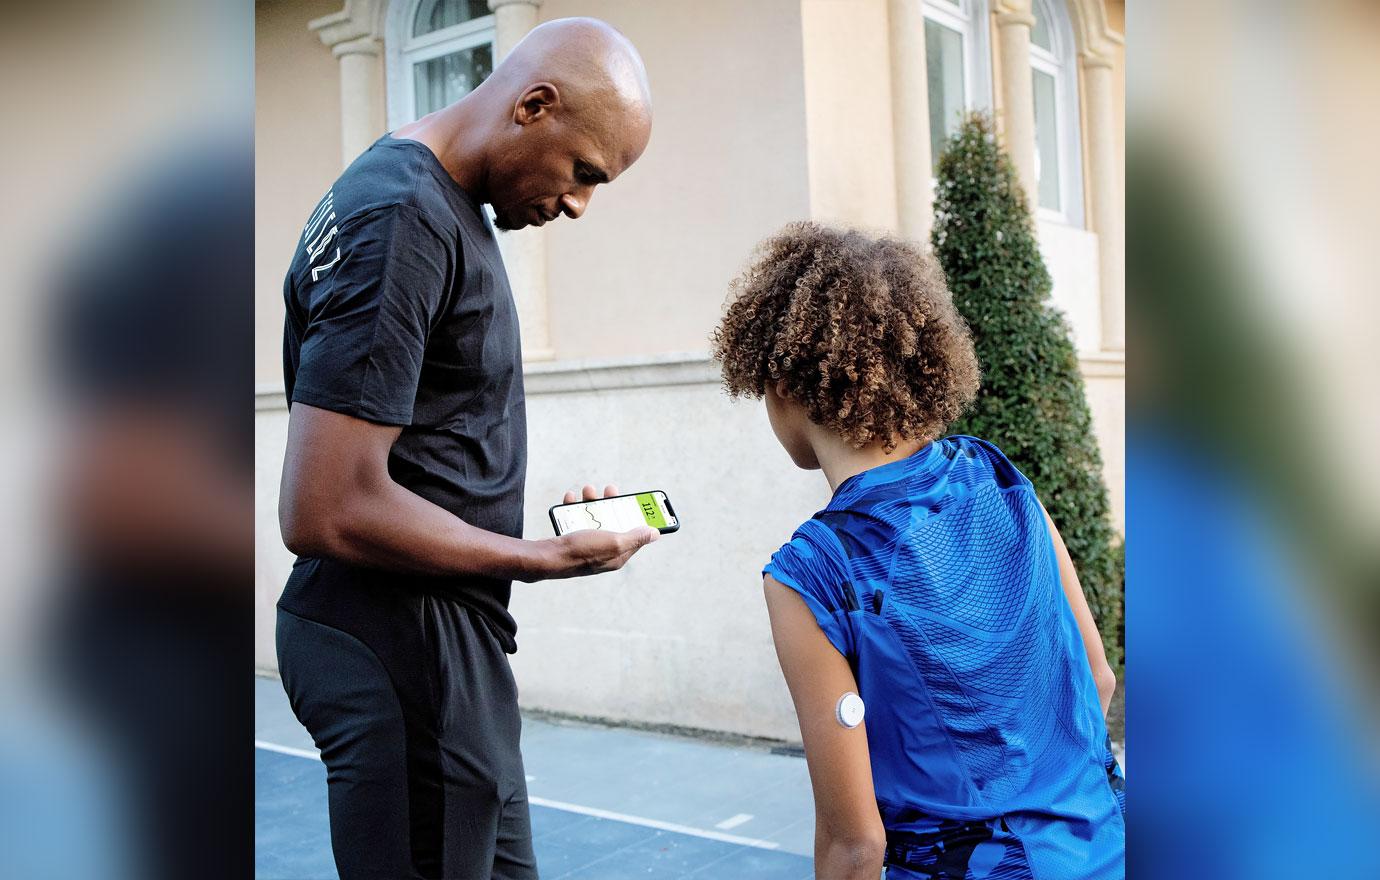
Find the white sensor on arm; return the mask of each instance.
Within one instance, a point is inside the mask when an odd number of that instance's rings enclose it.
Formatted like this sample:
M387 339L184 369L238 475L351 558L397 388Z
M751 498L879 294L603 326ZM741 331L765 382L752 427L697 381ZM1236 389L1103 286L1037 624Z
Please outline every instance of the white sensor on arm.
M842 727L850 729L856 728L862 723L865 712L864 702L858 694L850 691L844 694L839 700L836 706L836 719Z

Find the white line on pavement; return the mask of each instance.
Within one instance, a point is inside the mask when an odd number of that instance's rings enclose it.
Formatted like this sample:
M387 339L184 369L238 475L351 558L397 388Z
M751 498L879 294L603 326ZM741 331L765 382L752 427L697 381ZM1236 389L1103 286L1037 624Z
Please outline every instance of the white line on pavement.
M716 824L715 827L722 830L729 830L745 823L749 821L753 818L753 814L739 813L723 821Z
M768 850L778 849L780 845L776 842L744 837L626 814L529 796L530 803L599 818L603 818L698 837Z
M261 749L299 757L307 758L315 760L320 760L319 753L314 750L294 748L280 745L259 740L255 740L255 747Z
M529 802L536 805L598 818L608 819L636 825L734 844L768 850L777 850L781 844L771 841L744 837L627 814L537 797L529 795ZM255 748L320 761L319 753L312 750L293 748L255 739ZM720 827L733 827L752 818L751 814L740 814L720 823Z

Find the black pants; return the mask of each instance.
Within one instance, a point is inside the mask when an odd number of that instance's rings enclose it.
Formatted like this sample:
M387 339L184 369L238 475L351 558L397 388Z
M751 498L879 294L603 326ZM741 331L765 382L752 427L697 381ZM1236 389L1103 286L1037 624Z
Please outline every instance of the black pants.
M294 712L312 736L327 767L332 845L341 880L363 878L453 878L457 880L527 880L537 878L523 766L519 749L520 725L515 682L503 647L476 612L457 602L431 595L347 590L330 598L335 608L348 601L350 611L326 623L278 608L277 643L280 673Z

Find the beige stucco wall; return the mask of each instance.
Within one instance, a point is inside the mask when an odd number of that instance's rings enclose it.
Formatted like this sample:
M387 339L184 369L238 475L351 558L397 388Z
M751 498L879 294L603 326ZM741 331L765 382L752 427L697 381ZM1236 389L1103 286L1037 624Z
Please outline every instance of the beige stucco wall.
M897 199L892 118L887 0L802 0L801 5L809 180L810 216L820 221L891 230L897 227Z
M309 20L339 10L340 0L258 0L255 5L255 147L256 151L255 230L256 383L281 382L282 280L291 259L302 223L340 171L340 103L339 64L325 45L306 27Z
M732 279L757 240L809 212L799 0L708 0L692 3L649 3L638 0L549 0L540 7L543 20L580 13L602 17L624 31L639 48L647 66L655 107L653 136L643 157L615 183L597 190L587 215L577 223L561 219L547 228L548 294L551 342L558 358L599 357L703 349Z
M1108 490L1112 523L1118 532L1124 535L1126 527L1125 400L1126 362L1120 355L1089 355L1083 357L1081 364L1086 396L1092 416L1093 428L1103 460L1103 477Z

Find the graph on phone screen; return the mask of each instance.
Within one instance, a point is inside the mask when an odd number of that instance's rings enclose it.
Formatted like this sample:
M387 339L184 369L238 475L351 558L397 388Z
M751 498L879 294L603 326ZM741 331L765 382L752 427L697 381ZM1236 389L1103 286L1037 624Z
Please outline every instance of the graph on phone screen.
M642 493L637 495L598 500L557 507L553 512L559 532L565 534L570 532L595 529L620 532L646 526L660 529L667 525L667 519L658 497L652 493Z

